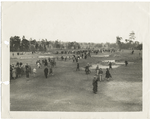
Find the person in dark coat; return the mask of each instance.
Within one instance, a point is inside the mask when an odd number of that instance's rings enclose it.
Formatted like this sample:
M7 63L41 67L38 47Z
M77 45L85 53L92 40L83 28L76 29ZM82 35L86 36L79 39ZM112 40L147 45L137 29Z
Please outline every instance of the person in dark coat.
M21 77L21 69L19 65L17 68L18 77Z
M45 66L49 65L48 64L47 60L45 58Z
M48 74L48 70L47 65L44 70L45 77L47 78Z
M76 62L78 62L78 58L76 56L75 60L76 58Z
M21 65L21 75L25 74L24 73L24 67L25 66Z
M105 78L109 81L110 76L112 78L111 74L110 73L108 67L106 70L106 74Z
M56 67L56 63L55 59L53 60L54 66L55 67Z
M15 70L16 68L16 78L20 77L19 76L19 65L16 65Z
M93 93L96 94L97 92L98 85L98 81L96 76L94 76L93 83L92 82L93 86Z
M26 70L29 66L28 65L28 62L25 67Z
M28 66L26 69L26 78L29 78L29 74L30 72Z
M76 60L74 59L76 58L72 57L73 62Z
M79 62L77 62L77 66L76 71L81 69L79 67Z
M125 66L129 65L128 64L128 61L125 61Z
M61 60L65 59L63 58L65 57L61 56Z
M109 65L109 69L112 69L112 63L110 61Z
M29 72L31 75L32 71L31 66L29 64L28 66Z
M50 57L49 59L48 57L49 63L51 61Z
M86 74L87 74L91 73L90 68L89 70L90 65L89 62L85 68L85 70Z
M20 68L22 66L22 62L20 62Z
M134 50L133 49L131 54L134 54Z
M67 56L63 58L65 59L65 62L67 60Z
M19 66L19 62L18 63L17 61L16 66Z

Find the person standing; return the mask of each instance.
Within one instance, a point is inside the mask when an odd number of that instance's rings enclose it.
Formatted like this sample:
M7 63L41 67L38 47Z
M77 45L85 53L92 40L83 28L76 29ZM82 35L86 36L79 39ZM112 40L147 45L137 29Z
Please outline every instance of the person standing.
M48 63L46 59L45 60L45 66L48 66Z
M36 67L35 69L34 67L33 72L34 78L36 75Z
M67 59L67 55L65 58L65 62Z
M16 77L16 71L14 67L12 69L12 76L14 80Z
M102 80L102 78L103 72L101 68L99 70L99 76L101 82Z
M93 83L92 82L93 86L93 93L96 94L97 92L98 85L98 81L96 76L94 76Z
M21 67L19 66L17 67L18 77L21 77Z
M76 62L78 62L78 58L76 56L75 60L76 58Z
M37 66L39 69L40 67L40 63L38 61Z
M134 50L133 49L131 54L134 54Z
M77 66L76 71L78 70L79 71L80 70L79 66L79 62L77 62Z
M32 71L31 66L29 64L28 66L29 72L31 75Z
M76 58L72 57L73 62L76 60L74 59Z
M15 69L16 67L16 78L20 77L19 76L19 65L16 65Z
M24 65L21 65L21 75L25 74L24 73Z
M125 61L125 66L129 65L128 64L128 61Z
M111 74L110 73L108 67L106 70L106 74L105 78L106 78L108 82L110 77L112 78Z
M99 71L99 66L97 65L96 70L95 68L96 71L97 76Z
M47 65L44 70L45 77L47 78L48 74L48 70Z
M53 75L53 69L52 65L50 65L50 69L49 74L52 75Z
M26 69L26 78L29 78L29 72L30 74L29 68L28 66Z
M89 62L85 68L85 70L86 74L87 74L91 73L90 68L89 70L90 65Z
M96 68L96 73L98 81L100 81L99 68L98 64Z
M109 69L112 69L112 63L110 61L109 65Z
M26 70L28 67L28 63L26 63L25 68Z
M21 61L20 63L20 67L21 67L23 63Z

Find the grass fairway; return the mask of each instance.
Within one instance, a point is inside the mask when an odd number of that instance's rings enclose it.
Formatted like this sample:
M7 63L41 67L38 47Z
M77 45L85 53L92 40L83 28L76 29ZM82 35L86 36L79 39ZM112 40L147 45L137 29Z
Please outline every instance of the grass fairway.
M79 61L81 67L85 66L86 63L89 62L94 64L101 60L113 59L120 60L124 61L126 59L135 63L130 64L126 67L123 65L110 71L113 77L111 81L106 81L98 82L98 93L94 94L92 91L92 82L95 71L92 69L92 73L87 76L84 71L76 71L76 63L73 63L72 60L62 61L57 61L57 66L54 70L54 75L50 76L46 79L44 76L44 67L37 69L37 74L35 79L31 73L30 77L28 82L25 76L11 81L10 86L10 110L13 111L65 111L70 112L68 111L87 112L109 112L142 111L142 61L139 56L138 52L137 50L133 56L129 52L131 51L124 51L120 52L114 53L120 55L119 57L114 57L110 53L110 57L100 58L96 58L92 57L87 59L88 60L83 59ZM35 67L35 61L38 59L11 59L10 62L12 63L18 61L31 64L31 68ZM104 54L109 54L108 52ZM106 75L104 73L103 77ZM105 73L105 70L102 71Z

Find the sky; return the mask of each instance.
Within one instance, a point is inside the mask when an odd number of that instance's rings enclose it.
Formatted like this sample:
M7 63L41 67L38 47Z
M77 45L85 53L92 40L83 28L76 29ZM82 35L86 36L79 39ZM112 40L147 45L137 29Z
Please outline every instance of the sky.
M140 42L144 42L142 41L147 39L146 35L150 32L148 27L149 23L150 9L150 3L132 2L2 2L2 34L3 38L8 39L12 36L19 36L22 38L23 35L28 39L32 38L37 40L46 39L49 41L59 40L62 41L90 42L97 43L107 43L105 42L116 43L116 36L124 37L122 38L128 40L130 31L135 31L136 40Z

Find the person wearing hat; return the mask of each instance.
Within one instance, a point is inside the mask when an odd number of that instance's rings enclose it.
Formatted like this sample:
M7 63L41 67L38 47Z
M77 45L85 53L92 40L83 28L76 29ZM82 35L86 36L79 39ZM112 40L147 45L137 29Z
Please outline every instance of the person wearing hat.
M97 76L94 76L93 83L92 82L93 86L93 93L96 94L97 92L98 85L98 81Z

